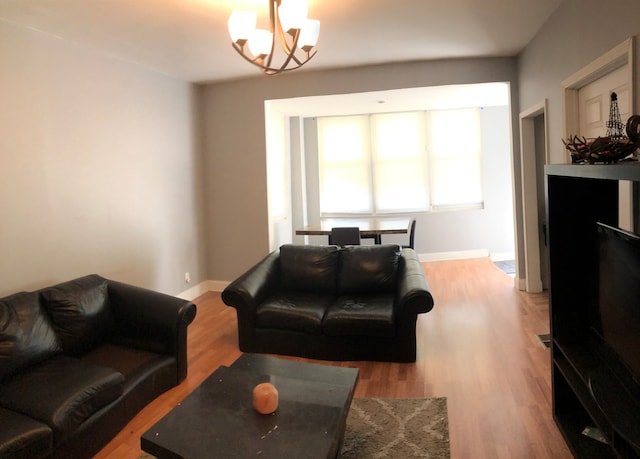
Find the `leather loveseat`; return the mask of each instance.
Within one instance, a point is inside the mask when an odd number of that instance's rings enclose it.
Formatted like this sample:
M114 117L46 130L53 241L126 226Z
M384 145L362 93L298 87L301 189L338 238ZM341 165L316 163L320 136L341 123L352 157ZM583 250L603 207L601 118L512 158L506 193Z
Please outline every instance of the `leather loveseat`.
M418 314L429 312L433 306L433 300L420 263L414 250L402 249L397 245L345 246L317 246L288 244L271 253L224 289L222 296L223 301L237 310L239 346L243 352L280 354L327 360L368 360L410 362L416 361L416 323Z
M112 439L141 409L160 394L177 385L186 377L187 365L186 343L187 327L195 318L196 306L190 302L149 290L105 279L97 275L91 275L31 292L21 292L0 299L0 458L90 458Z

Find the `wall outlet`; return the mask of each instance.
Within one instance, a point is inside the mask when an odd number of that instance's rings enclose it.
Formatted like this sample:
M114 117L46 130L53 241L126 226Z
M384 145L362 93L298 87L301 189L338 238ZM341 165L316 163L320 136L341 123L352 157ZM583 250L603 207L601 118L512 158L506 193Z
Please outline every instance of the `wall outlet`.
M185 272L184 278L185 282L186 283L190 283L191 281L190 274L189 272Z

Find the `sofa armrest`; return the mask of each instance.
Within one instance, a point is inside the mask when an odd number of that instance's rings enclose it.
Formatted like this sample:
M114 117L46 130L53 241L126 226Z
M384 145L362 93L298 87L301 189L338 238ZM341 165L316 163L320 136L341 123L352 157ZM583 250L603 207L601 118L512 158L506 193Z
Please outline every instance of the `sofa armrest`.
M115 332L112 339L115 343L175 357L177 364L178 383L186 377L187 367L187 327L194 319L196 315L196 306L192 302L151 290L115 281L108 280L109 300L115 320Z
M247 318L252 317L256 307L271 293L279 287L280 278L279 249L268 255L239 277L226 287L220 296L226 305L236 308L239 315L243 315L248 314Z
M425 275L416 253L413 249L407 248L402 250L399 261L398 286L396 294L396 313L403 314L412 314L427 313L433 308L434 304L433 298L429 289Z

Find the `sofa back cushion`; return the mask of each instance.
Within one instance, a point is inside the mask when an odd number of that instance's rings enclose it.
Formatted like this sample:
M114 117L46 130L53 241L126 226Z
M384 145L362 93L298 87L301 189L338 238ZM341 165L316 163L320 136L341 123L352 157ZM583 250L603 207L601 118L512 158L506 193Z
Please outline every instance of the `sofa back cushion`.
M280 247L281 286L287 290L334 294L336 290L336 278L338 267L338 260L339 248L335 246L319 246L286 244Z
M341 249L340 266L338 277L338 293L342 295L358 293L393 293L396 289L396 282L400 251L400 246L393 244L385 244L383 245L359 246L348 246Z
M52 325L49 320L46 313L41 309L38 292L22 292L0 299L0 380L15 374L28 367L48 358L61 351L60 343Z
M107 280L97 275L90 275L62 283L42 290L43 305L51 317L55 329L60 339L65 354L73 356L82 354L92 349L105 340L114 331L114 320L109 302Z

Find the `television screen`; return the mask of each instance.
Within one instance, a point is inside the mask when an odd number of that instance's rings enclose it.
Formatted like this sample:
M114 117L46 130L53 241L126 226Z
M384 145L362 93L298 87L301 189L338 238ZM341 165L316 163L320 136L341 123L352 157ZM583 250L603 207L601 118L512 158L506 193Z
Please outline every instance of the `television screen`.
M640 236L598 222L599 248L599 257L598 306L599 324L595 327L605 343L631 374L636 383L640 383Z

